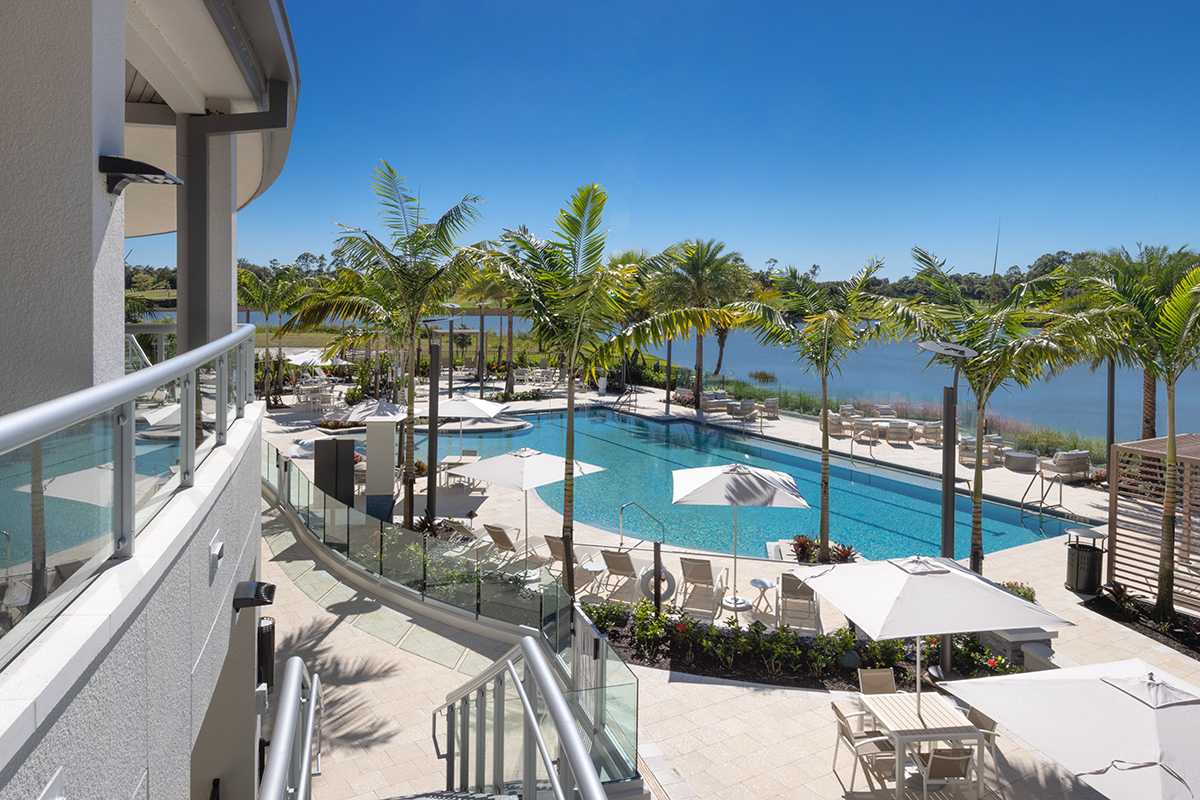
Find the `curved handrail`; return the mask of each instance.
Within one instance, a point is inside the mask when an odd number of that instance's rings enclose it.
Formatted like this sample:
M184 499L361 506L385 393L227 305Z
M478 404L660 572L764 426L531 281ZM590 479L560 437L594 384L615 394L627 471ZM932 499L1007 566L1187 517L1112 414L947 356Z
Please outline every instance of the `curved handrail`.
M323 702L321 698L319 675L310 676L302 659L294 655L286 663L279 694L279 701L270 753L264 766L259 795L262 800L309 800L314 723L319 731L320 723L317 711L323 716ZM304 726L299 728L301 712L306 703ZM318 734L318 749L321 742Z
M0 418L0 454L25 446L73 425L89 419L152 391L166 383L217 358L247 340L252 340L256 328L252 325L241 325L237 330L219 339L160 363L113 380L13 412Z
M432 712L435 716L464 697L477 690L505 670L505 665L510 662L518 655L521 646L519 642L507 651L481 673L467 683L457 687L446 695L447 701Z
M660 535L660 543L665 543L665 526L661 521L642 506L634 500L622 505L619 511L619 523L620 535L619 546L623 548L623 514L626 508L630 506L635 506L658 524L661 530Z

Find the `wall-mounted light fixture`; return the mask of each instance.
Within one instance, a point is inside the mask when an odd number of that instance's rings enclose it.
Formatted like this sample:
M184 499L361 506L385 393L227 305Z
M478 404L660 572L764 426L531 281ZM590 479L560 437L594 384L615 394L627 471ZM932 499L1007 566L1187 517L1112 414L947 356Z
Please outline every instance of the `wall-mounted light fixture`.
M131 183L141 183L167 185L184 185L182 180L164 170L147 163L122 157L101 155L99 159L99 171L107 175L107 189L109 193L120 195L125 187Z
M235 589L232 602L234 611L238 611L246 607L272 605L277 587L273 584L256 581L244 581L238 583Z

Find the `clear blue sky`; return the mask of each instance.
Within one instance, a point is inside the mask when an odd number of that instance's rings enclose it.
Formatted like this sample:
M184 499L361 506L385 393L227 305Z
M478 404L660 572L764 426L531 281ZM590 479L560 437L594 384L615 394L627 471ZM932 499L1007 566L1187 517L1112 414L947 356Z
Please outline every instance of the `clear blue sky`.
M428 210L438 214L469 193L483 195L483 218L466 240L487 239L521 223L546 236L558 209L580 184L600 182L609 192L610 251L635 246L654 251L687 238L718 238L758 269L770 258L801 267L820 263L824 279L847 276L873 255L885 258L891 279L913 272L908 250L915 244L932 250L962 271L991 272L998 218L1002 220L999 267L1030 264L1043 253L1145 243L1200 246L1197 226L1200 178L1200 73L1194 48L1200 8L1196 3L946 3L512 2L287 0L303 81L288 165L274 186L239 215L239 254L257 263L331 252L339 222L370 228L379 226L369 180L380 159L386 159L419 190ZM173 236L127 241L132 263L175 264Z

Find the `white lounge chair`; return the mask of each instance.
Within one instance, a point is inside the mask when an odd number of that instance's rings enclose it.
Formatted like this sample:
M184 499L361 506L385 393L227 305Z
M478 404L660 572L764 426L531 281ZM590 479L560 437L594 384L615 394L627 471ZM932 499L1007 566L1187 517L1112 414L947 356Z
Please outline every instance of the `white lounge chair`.
M612 593L614 589L613 582L627 581L630 588L630 601L631 605L635 600L640 574L633 563L631 555L628 551L600 550L607 571L600 587Z
M720 601L726 587L725 583L727 572L724 568L715 577L711 561L707 559L681 557L680 608L687 611L687 604L697 589L705 589L707 596L706 600L707 610L712 619L716 619L720 606Z
M812 589L793 573L784 572L776 586L776 627L787 626L813 628L819 635L821 631L819 598ZM801 625L793 625L794 621L799 621Z

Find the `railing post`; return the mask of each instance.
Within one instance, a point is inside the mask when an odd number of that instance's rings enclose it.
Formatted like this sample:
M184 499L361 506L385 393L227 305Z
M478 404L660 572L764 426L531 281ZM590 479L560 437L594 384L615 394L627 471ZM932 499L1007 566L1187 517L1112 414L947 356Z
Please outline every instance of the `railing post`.
M247 383L245 373L246 346L244 341L237 346L235 353L235 395L236 415L238 419L244 418L246 405L248 399L246 391Z
M492 792L498 795L503 794L504 762L505 699L505 673L501 673L494 679L493 686L493 761Z
M228 354L222 354L215 360L216 374L216 437L215 444L219 446L226 443L228 422L229 376L227 365Z
M180 417L180 485L185 488L193 486L196 461L196 448L195 423L196 407L195 386L197 379L197 370L192 370L181 376Z
M134 490L135 486L134 441L135 426L134 413L134 401L130 400L113 409L113 479L113 518L114 558L128 558L132 556L135 526Z
M485 686L481 686L476 693L475 711L476 715L475 738L475 769L474 792L483 793L485 789L484 784L485 772L486 738L486 699Z
M460 712L461 718L459 722L460 733L459 786L460 790L467 791L469 784L470 741L469 737L470 727L470 705L467 697L463 697L460 701Z
M523 800L537 800L537 776L538 747L533 727L537 721L538 688L536 680L527 660L525 665L524 686L530 708L524 717L523 755L522 774L523 779L522 796Z
M456 730L455 725L456 721L455 706L452 704L446 707L447 725L446 760L447 765L446 770L446 790L449 792L454 791L455 753L455 740Z

